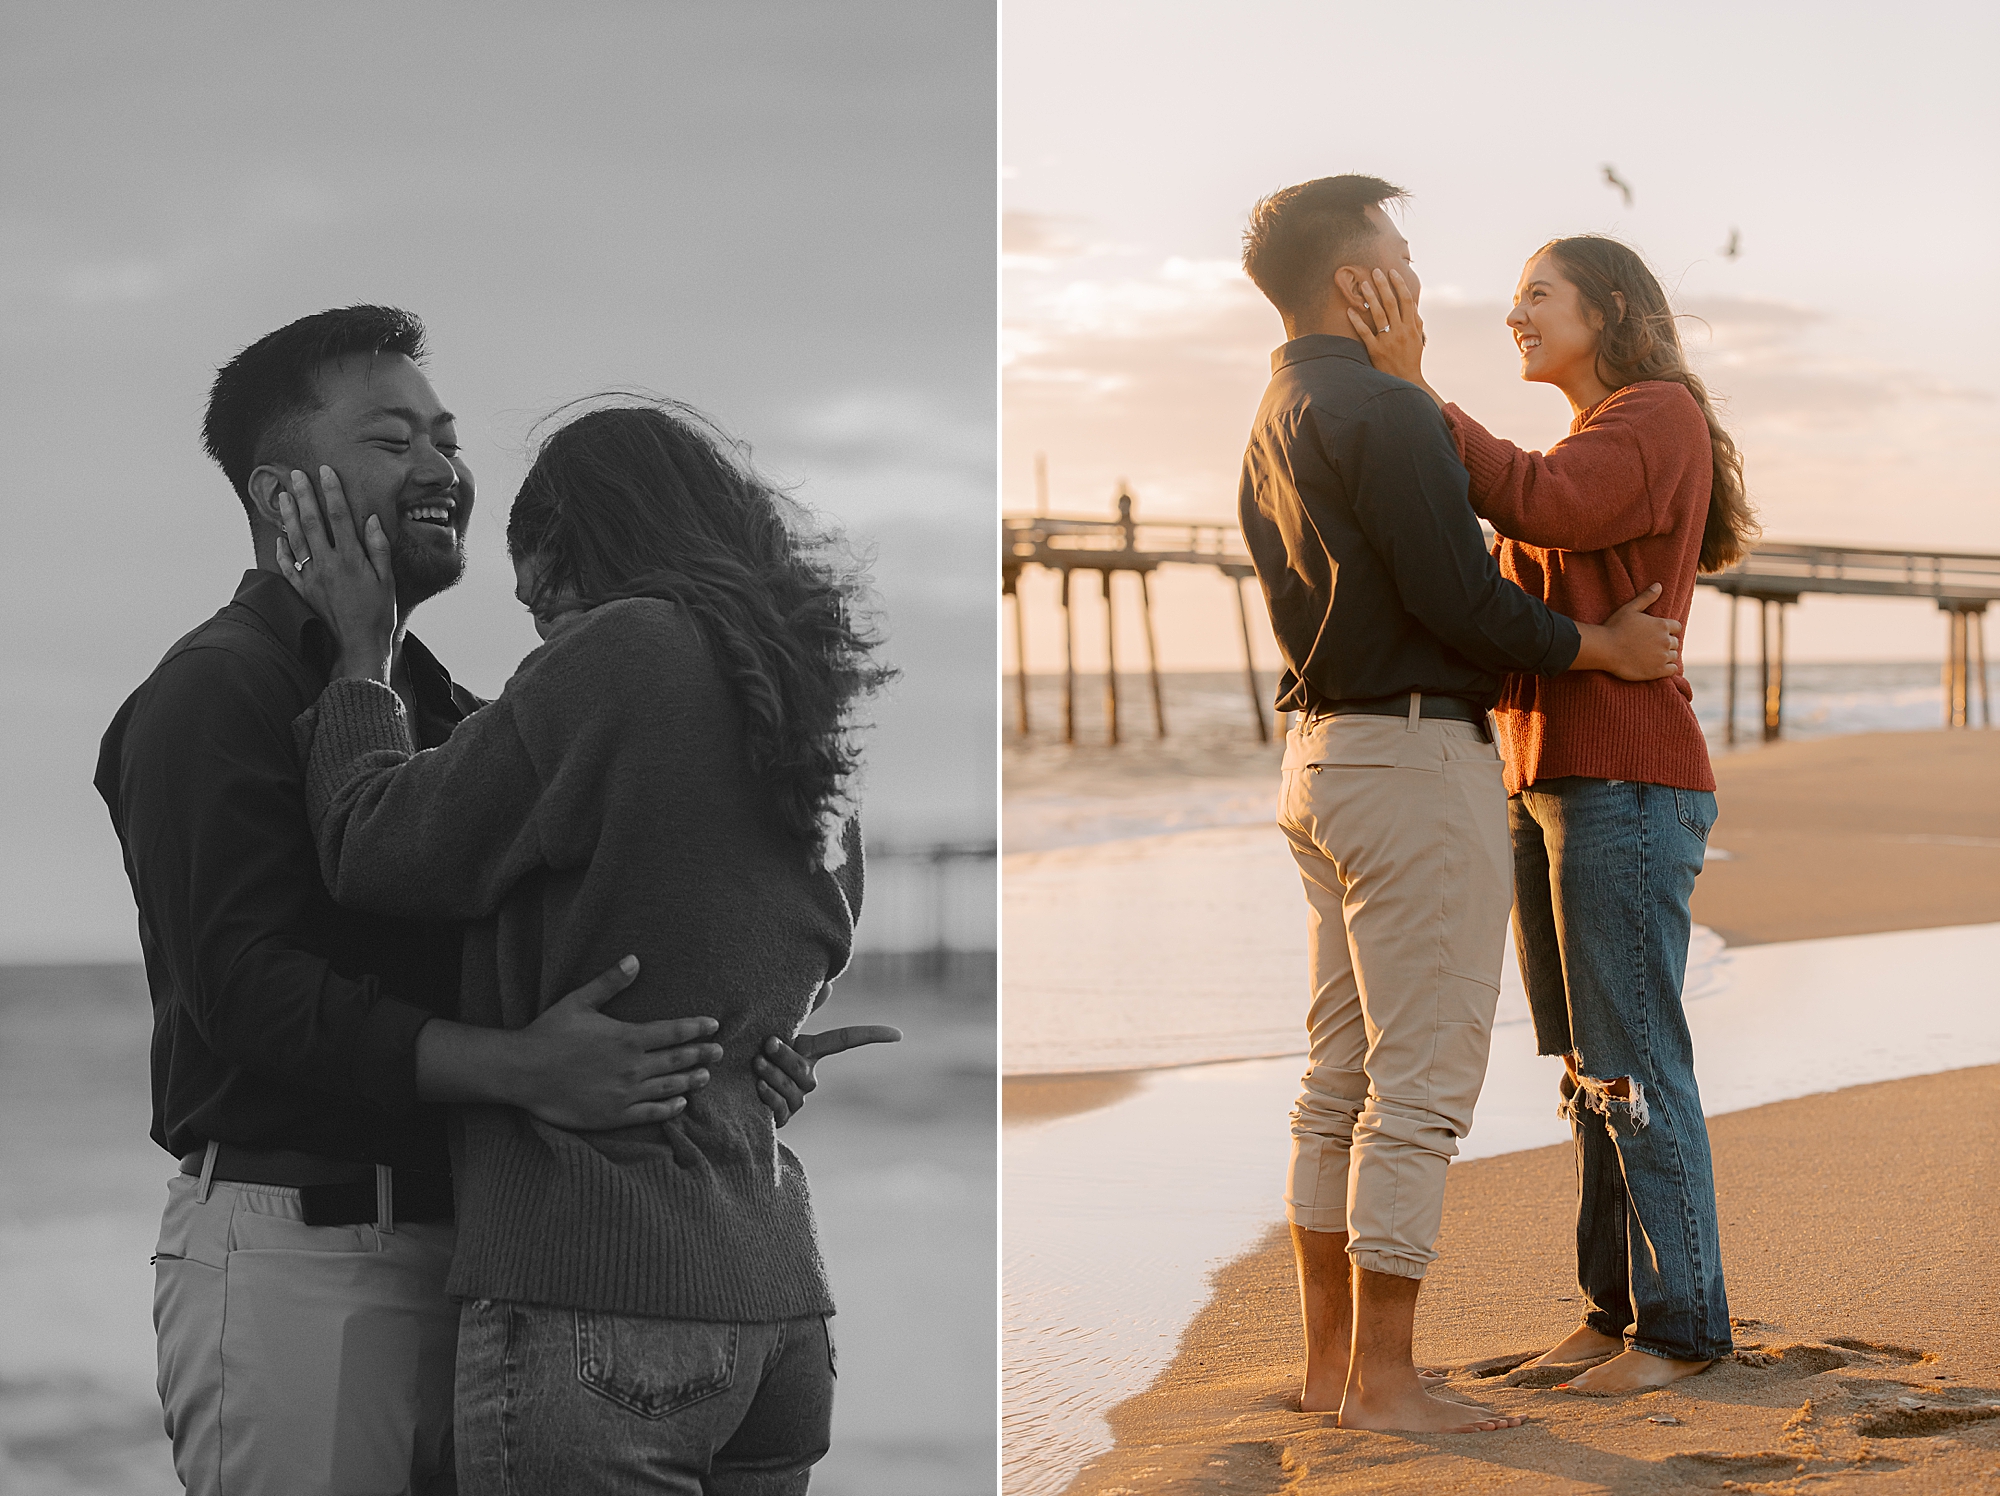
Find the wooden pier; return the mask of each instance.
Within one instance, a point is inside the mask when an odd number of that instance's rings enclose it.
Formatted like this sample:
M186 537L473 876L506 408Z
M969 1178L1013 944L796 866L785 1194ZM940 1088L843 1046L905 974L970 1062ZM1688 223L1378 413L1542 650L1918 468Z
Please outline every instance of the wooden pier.
M1737 742L1738 606L1745 598L1758 603L1760 696L1763 740L1774 741L1782 734L1787 610L1808 593L1932 599L1947 618L1947 639L1943 673L1945 727L1970 727L1975 686L1981 727L1992 726L1983 623L1988 605L2000 600L2000 555L1773 542L1757 545L1741 563L1697 581L1730 597L1725 740ZM1074 744L1076 664L1071 602L1079 573L1094 573L1106 605L1105 714L1111 744L1121 737L1112 577L1119 572L1137 576L1156 735L1167 733L1148 578L1163 565L1205 567L1227 579L1235 595L1242 636L1246 688L1259 740L1269 741L1273 724L1255 672L1245 583L1254 582L1255 570L1234 522L1138 521L1130 491L1119 488L1115 519L1045 515L1002 517L1002 594L1014 601L1017 729L1029 733L1026 630L1018 584L1022 571L1035 565L1058 573L1064 622L1064 739Z
M1163 564L1211 568L1230 582L1239 613L1248 698L1260 741L1270 740L1272 726L1255 671L1245 582L1254 582L1255 571L1235 523L1137 521L1132 494L1122 486L1116 498L1116 519L1042 515L1002 517L1002 595L1013 600L1016 647L1017 728L1024 737L1029 729L1025 620L1017 583L1024 568L1035 565L1059 573L1064 627L1064 741L1075 743L1075 651L1072 602L1077 573L1095 573L1106 605L1105 709L1109 742L1116 746L1121 736L1117 679L1117 645L1112 580L1115 573L1133 573L1138 583L1156 735L1165 738L1167 730L1151 606L1150 576Z
M1987 606L2000 599L2000 555L1773 542L1759 544L1738 565L1696 580L1730 597L1725 742L1736 743L1738 603L1747 598L1758 603L1760 689L1763 741L1781 737L1786 610L1806 594L1928 598L1947 616L1947 642L1943 668L1944 724L1947 728L1971 726L1971 688L1976 681L1982 727L1992 726L1983 627Z

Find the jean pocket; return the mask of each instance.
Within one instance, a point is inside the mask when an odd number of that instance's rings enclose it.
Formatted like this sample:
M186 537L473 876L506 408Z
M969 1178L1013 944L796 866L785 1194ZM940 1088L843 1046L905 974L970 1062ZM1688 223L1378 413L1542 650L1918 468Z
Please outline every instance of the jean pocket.
M1707 792L1678 789L1673 790L1678 819L1694 835L1705 842L1715 818L1714 794Z
M576 1310L576 1374L583 1386L649 1421L663 1418L727 1389L732 1384L738 1351L738 1326L732 1323L631 1316Z
M820 1320L826 1344L829 1371L837 1378L837 1354L836 1343L831 1328L831 1314L822 1314Z

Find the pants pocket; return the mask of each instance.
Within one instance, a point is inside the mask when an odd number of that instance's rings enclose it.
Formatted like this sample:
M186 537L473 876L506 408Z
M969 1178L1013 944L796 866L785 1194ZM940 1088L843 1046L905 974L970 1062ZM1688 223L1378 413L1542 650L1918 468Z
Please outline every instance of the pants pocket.
M825 1339L829 1372L837 1378L837 1354L836 1343L831 1328L831 1316L823 1314L819 1317Z
M1705 843L1715 817L1715 798L1710 792L1684 790L1676 788L1673 792L1678 818L1682 825Z
M665 1319L576 1310L576 1376L587 1389L650 1421L663 1418L728 1389L733 1382L738 1352L739 1327L732 1323Z

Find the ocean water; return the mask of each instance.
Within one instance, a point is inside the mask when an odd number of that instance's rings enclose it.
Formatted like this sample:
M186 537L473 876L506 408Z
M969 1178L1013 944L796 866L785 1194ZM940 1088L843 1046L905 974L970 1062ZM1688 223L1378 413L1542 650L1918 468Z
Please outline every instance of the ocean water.
M1003 684L1003 852L1010 854L1266 820L1273 814L1282 744L1267 705L1276 681L1267 671L1256 682L1271 739L1259 742L1248 684L1241 672L1168 672L1161 677L1167 736L1158 737L1150 683L1145 675L1119 676L1120 743L1110 745L1103 675L1079 676L1075 696L1076 744L1064 742L1061 676L1029 676L1029 734L1019 733L1017 683L1011 676ZM1926 731L1942 726L1943 697L1938 664L1921 662L1791 665L1786 674L1783 726L1786 741L1861 732ZM1759 752L1762 748L1759 688L1754 664L1740 669L1736 695L1738 743L1725 744L1726 666L1700 665L1688 669L1696 714L1714 754ZM2000 663L1988 670L2000 685Z
M807 1166L839 1311L833 1325L841 1356L833 1448L812 1481L823 1496L977 1496L994 1491L996 1168L992 969L962 962L949 983L851 977L840 983L827 1023L888 1022L903 1029L906 1041L828 1059L808 1108L783 1134ZM154 1389L150 1259L171 1161L147 1139L150 1014L141 971L131 966L0 968L0 1255L0 1492L10 1496L165 1496L178 1491Z

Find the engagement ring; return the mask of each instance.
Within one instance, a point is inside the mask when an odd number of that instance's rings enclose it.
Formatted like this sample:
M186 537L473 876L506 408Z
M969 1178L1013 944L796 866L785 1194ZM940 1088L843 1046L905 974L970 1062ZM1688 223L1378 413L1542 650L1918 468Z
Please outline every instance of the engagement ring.
M308 555L294 561L294 567L295 573L302 572L304 568L310 561L312 557Z

